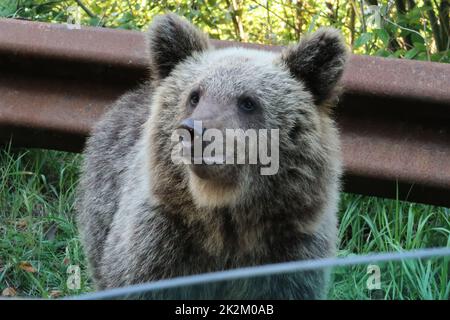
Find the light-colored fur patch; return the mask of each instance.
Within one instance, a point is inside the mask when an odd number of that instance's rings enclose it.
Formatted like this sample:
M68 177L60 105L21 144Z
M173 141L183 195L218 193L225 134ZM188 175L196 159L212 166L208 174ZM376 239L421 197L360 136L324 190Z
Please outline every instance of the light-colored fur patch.
M237 203L240 198L241 194L241 189L239 185L231 187L213 183L209 181L202 179L197 176L191 171L189 174L189 187L194 201L197 206L201 208L219 208L228 206L232 206Z

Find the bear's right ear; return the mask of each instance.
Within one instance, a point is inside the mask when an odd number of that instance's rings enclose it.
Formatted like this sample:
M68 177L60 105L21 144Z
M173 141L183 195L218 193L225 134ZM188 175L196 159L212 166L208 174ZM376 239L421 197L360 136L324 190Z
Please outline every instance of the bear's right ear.
M168 14L155 17L148 31L148 37L150 53L150 61L151 75L153 79L160 80L168 76L172 70L176 65L184 60L195 52L200 52L205 50L209 47L207 35L205 35L188 22L174 14Z

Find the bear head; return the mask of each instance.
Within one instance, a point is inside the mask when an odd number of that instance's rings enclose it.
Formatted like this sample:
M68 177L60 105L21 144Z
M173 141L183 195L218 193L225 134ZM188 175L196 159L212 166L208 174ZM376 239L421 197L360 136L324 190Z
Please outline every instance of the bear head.
M303 205L312 207L322 200L338 182L341 169L337 132L329 112L337 97L339 84L347 57L347 49L338 31L325 27L310 35L306 35L298 44L286 48L281 53L241 48L214 49L206 36L189 23L176 15L168 14L154 19L148 34L151 76L154 89L150 118L147 124L148 141L150 145L149 166L154 197L162 203L166 202L177 203L179 208L191 201L197 208L214 208L251 205L257 202L264 203L269 195L278 193ZM226 145L227 130L244 134L235 134L236 146L232 151L212 152L212 161L202 153L216 139L203 139L209 129L225 135L220 144ZM229 157L238 157L237 152L244 150L244 159L249 159L251 150L255 150L264 145L268 148L275 164L263 164L259 156L254 164L225 163ZM174 150L191 150L188 163L181 161L177 163L173 158ZM186 133L181 140L173 139L174 132L181 129ZM256 142L251 140L245 133L253 130L257 136ZM239 149L237 140L249 143L243 149ZM261 170L272 166L270 174L263 174ZM200 154L192 149L195 145L200 146ZM270 144L276 138L276 143ZM221 156L221 161L215 161Z

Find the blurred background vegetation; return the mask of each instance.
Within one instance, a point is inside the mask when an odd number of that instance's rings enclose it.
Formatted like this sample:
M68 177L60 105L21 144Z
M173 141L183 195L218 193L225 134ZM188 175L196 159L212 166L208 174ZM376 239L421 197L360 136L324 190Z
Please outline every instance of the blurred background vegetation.
M258 43L284 45L298 41L301 35L315 30L321 26L334 26L343 32L354 53L450 63L449 16L449 0L372 0L368 1L358 0L207 0L191 1L161 0L157 1L143 0L0 0L0 17L126 29L145 30L155 15L166 12L174 12L186 18L216 39ZM84 257L74 219L74 198L82 155L44 150L31 150L0 148L0 296L29 296L55 298L92 291ZM450 246L450 209L385 199L343 193L339 211L340 228L339 232L340 246L338 256L343 257L378 252L402 251L433 247ZM391 265L383 272L380 298L395 299L450 299L450 260L442 258L425 261L407 261ZM366 289L367 271L363 268L343 268L334 271L334 280L329 297L333 299L371 299L371 292ZM76 290L69 289L66 283L70 264L81 267L81 287Z
M84 25L131 29L145 29L154 15L170 11L185 17L216 39L282 45L298 41L301 35L314 30L320 26L334 26L342 31L355 52L386 57L392 57L443 62L450 62L450 21L449 16L450 0L333 0L182 0L118 0L3 0L0 4L0 16L14 18L56 22L71 22L78 21Z

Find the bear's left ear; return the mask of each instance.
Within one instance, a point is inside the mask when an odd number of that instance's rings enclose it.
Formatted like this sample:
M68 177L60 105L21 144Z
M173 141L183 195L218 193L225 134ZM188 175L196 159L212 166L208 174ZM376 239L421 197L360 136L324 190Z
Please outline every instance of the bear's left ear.
M295 46L289 47L282 52L281 58L288 68L292 75L303 83L312 94L316 104L320 104L325 101L332 98L336 86L342 75L347 58L347 49L342 37L337 30L330 28L322 28L311 35L306 36Z
M161 80L168 76L172 70L176 65L184 60L195 52L200 52L206 50L209 45L207 36L200 31L187 21L174 14L167 14L155 17L148 31L148 37L150 53L150 64L152 79Z

